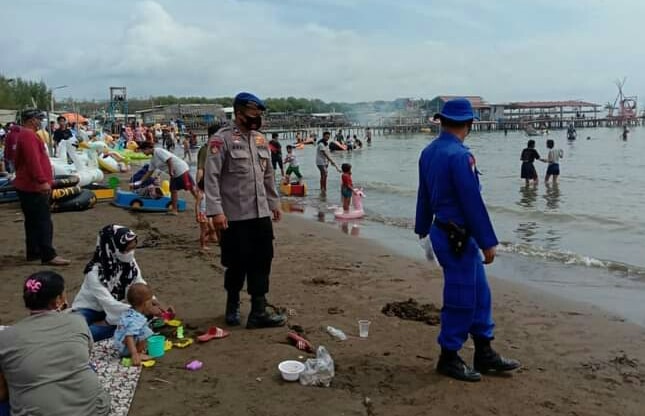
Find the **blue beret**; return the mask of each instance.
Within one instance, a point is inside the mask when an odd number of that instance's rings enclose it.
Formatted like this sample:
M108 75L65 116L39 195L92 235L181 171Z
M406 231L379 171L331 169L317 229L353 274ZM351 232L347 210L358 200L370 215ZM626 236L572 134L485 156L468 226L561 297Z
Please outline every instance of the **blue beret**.
M238 93L234 99L234 106L246 106L250 104L255 106L259 109L265 111L266 107L264 103L261 99L254 95L250 93L246 92Z

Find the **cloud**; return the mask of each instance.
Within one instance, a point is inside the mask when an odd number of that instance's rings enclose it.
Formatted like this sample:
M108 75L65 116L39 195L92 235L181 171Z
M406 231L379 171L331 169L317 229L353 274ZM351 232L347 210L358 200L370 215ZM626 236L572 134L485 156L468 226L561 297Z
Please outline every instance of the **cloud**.
M50 85L66 84L71 87L58 93L87 98L106 99L109 86L126 85L131 96L174 95L224 96L248 89L264 96L303 96L334 100L354 101L406 97L431 97L437 94L480 94L492 101L571 98L583 98L604 102L614 96L613 79L628 75L627 91L637 91L645 87L645 79L637 70L645 64L645 58L633 52L633 45L639 38L639 17L645 10L645 4L630 0L622 8L605 1L548 0L483 2L470 0L448 2L409 0L396 3L384 0L325 0L281 1L257 0L205 2L194 0L173 1L167 0L133 2L121 0L111 2L64 0L57 4L28 0L5 6L17 17L6 22L0 42L0 49L12 53L0 65L3 73L45 80ZM29 9L37 5L48 18L33 31L25 31L22 22L32 18Z

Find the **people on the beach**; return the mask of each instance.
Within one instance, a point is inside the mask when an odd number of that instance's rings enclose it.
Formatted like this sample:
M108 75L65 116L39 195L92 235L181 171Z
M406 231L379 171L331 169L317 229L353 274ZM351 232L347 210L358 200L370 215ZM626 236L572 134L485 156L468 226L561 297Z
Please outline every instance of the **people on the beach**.
M130 306L124 303L129 286L134 283L146 283L134 255L137 244L137 236L133 231L126 227L118 225L108 225L100 230L93 258L89 261L84 270L85 277L80 289L73 302L72 309L84 317L90 329L94 341L98 341L112 337L122 313L128 310ZM163 309L156 299L154 315L162 315Z
M120 318L113 337L113 345L121 357L131 357L133 365L138 366L143 362L151 358L146 353L146 342L148 338L154 334L149 325L147 316L153 315L155 310L153 302L153 294L148 285L141 283L132 283L127 290L127 300L131 307L121 314Z
M342 203L344 212L349 212L351 200L352 196L355 191L352 179L352 168L351 164L347 163L343 163L341 166L342 173L341 178L341 189Z
M624 125L623 127L622 136L623 141L626 141L628 138L629 130L627 126L628 125Z
M547 142L548 153L547 156L547 162L548 164L545 179L545 183L548 183L550 178L553 177L553 184L557 183L560 174L560 170L559 163L563 156L563 152L562 149L556 149L555 146L554 140L550 139Z
M247 320L246 328L259 328L283 326L286 322L286 316L269 310L266 295L269 291L269 279L273 255L273 232L272 219L278 222L281 218L279 198L276 191L268 141L260 132L265 104L255 95L246 92L237 94L234 100L235 123L223 128L211 138L205 173L205 187L207 215L213 218L213 224L221 233L221 263L225 268L224 285L227 292L225 319L229 326L240 325L240 292L247 280L247 290L251 297L251 310Z
M27 261L35 261L39 260L44 264L55 266L64 266L69 265L71 261L58 256L53 245L53 226L50 210L50 196L53 179L52 169L47 150L35 133L40 127L41 120L46 116L42 111L35 109L22 111L22 127L16 137L16 150L15 157L16 177L13 184L17 191L24 218L24 223Z
M298 183L302 183L302 175L299 168L299 163L295 154L294 153L294 147L291 145L287 145L286 149L287 151L287 155L285 158L284 162L287 166L286 175L284 182L286 183L290 183L291 174L295 174L297 178Z
M271 154L271 161L272 167L275 173L276 168L279 166L282 178L285 174L282 157L282 147L279 141L279 133L272 133L272 138L269 142L269 147ZM298 144L300 143L299 138L299 132L296 138Z
M341 144L345 143L344 142L344 136L342 130L339 129L335 137L335 141Z
M531 139L527 141L527 146L521 153L520 160L522 161L521 170L521 178L525 180L525 184L528 186L532 180L535 185L539 182L537 172L534 165L535 160L545 161L541 159L539 154L535 148L535 140Z
M577 132L574 125L573 124L569 124L567 131L567 139L570 140L575 140L577 136Z
M322 139L318 142L316 152L316 164L320 174L320 192L322 196L326 195L328 171L328 165L331 163L340 174L340 169L332 157L328 147L329 141L331 134L328 130L323 133Z
M186 162L167 150L155 146L151 143L145 142L141 144L140 149L143 153L152 157L150 164L151 169L144 176L141 180L142 182L148 179L153 173L155 169L167 172L170 177L171 207L168 214L177 215L178 211L177 205L178 201L178 191L183 190L189 191L196 200L197 194L195 187L195 183L189 170L189 166Z
M91 335L85 322L80 315L60 312L66 308L65 285L63 277L53 271L40 271L27 277L22 288L24 303L30 315L0 332L0 402L8 396L12 415L46 415L50 416L89 415L103 416L110 413L110 398L99 382L98 376L88 364L92 343Z
M15 173L15 157L17 145L17 141L21 128L18 124L12 124L8 129L4 142L4 150L3 154L4 164L4 168L6 172L11 174Z
M441 314L441 329L438 340L441 347L441 353L437 365L437 372L456 379L467 381L479 381L482 373L490 371L499 372L514 370L520 366L519 362L502 357L491 348L491 341L494 336L491 295L483 265L492 263L495 258L498 241L482 198L475 159L463 142L470 132L475 118L471 103L466 99L461 98L446 101L441 112L435 115L441 122L441 134L422 151L419 163L419 183L415 227L415 232L421 239L429 235L438 261L443 269L444 279L443 306ZM466 364L458 354L469 334L473 337L475 348L473 368Z
M371 144L372 138L372 132L370 128L371 127L367 127L365 131L365 136L367 144Z
M200 148L198 152L197 158L196 181L199 185L200 180L203 184L204 170L209 149L209 144L208 140ZM208 139L210 139L221 127L221 123L217 122L208 127L207 132Z
M183 160L188 160L188 163L192 163L192 157L190 139L188 135L184 135L183 138L182 142L183 154Z
M219 243L219 238L212 222L212 219L207 217L206 206L206 200L204 190L204 180L202 179L197 186L198 189L197 194L198 196L195 203L195 207L196 221L199 225L200 229L200 250L205 251L211 250L208 246L208 242Z
M347 137L346 143L347 151L350 152L354 150L355 140L355 136L356 138L355 134L353 139L349 134Z
M71 129L68 128L67 119L63 116L57 116L58 129L54 130L53 137L54 152L56 155L57 148L61 141L69 139L73 136Z

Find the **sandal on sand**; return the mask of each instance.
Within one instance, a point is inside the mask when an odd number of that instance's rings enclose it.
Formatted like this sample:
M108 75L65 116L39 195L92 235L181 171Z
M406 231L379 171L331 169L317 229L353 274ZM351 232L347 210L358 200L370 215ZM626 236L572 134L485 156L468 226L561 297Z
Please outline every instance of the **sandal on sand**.
M216 327L210 327L206 333L201 335L197 337L198 341L202 342L206 342L215 339L219 339L224 338L230 335L230 332L220 328Z
M312 353L315 351L311 343L303 337L295 332L289 332L287 335L289 342L295 346L300 350Z
M177 341L172 343L173 346L182 349L180 348L185 348L193 344L193 339L191 338L184 338L183 340Z

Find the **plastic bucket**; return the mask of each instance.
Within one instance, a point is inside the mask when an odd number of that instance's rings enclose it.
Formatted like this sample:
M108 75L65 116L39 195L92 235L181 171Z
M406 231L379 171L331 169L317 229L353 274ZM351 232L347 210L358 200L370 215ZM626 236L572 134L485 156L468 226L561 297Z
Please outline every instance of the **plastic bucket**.
M153 358L159 358L164 356L165 350L164 352L165 337L162 335L155 335L148 338L147 342L148 350L148 355Z

